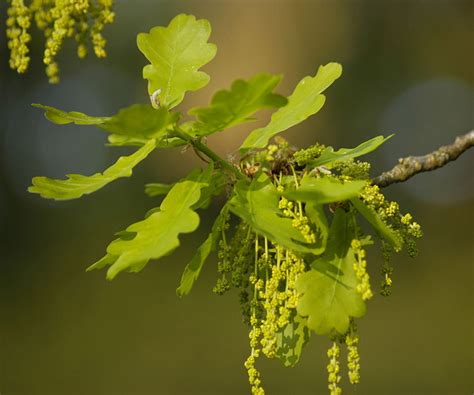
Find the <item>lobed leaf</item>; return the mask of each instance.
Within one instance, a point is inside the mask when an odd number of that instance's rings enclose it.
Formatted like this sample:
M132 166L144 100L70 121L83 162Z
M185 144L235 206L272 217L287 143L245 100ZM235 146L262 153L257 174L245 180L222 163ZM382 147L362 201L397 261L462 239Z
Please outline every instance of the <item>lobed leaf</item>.
M99 269L111 265L107 272L107 279L111 280L123 271L136 272L141 271L146 264L152 259L158 259L173 252L180 244L179 235L192 232L197 229L199 222L199 215L191 208L200 200L201 190L207 186L212 175L212 165L201 173L193 172L185 179L175 184L160 205L159 210L155 211L145 219L129 226L125 232L126 237L122 236L109 244L106 256L91 266L87 270Z
M204 209L208 207L213 197L221 194L226 183L226 177L222 172L218 171L219 172L214 172L208 181L208 185L202 189L200 198L198 202L193 206L193 209ZM213 169L213 163L211 162L209 166Z
M262 108L276 108L284 106L288 101L282 96L272 93L273 90L282 79L282 75L271 75L266 73L262 73L254 76L247 81L243 80L238 80L233 83L230 90L222 90L217 92L213 97L211 103L208 107L204 107L194 108L189 111L189 115L195 115L198 119L194 126L196 136L205 136L239 124L255 120L249 117Z
M300 232L292 226L292 220L289 218L282 217L282 213L278 206L279 200L279 194L274 186L266 175L262 173L258 177L254 178L250 184L245 180L239 181L234 188L235 194L229 202L230 211L248 223L256 232L285 247L294 251L306 252L309 253L313 252L312 246L306 243L304 238Z
M53 107L40 104L32 104L33 107L41 109L45 111L44 116L50 121L56 124L61 125L72 123L79 125L99 125L110 120L110 117L98 117L90 116L80 112L70 111L72 112L67 112Z
M48 106L37 104L32 105L45 111L45 117L52 122L58 124L63 124L74 123L80 125L94 125L111 133L108 138L110 145L119 146L132 145L141 146L145 144L152 138L156 139L156 147L163 148L173 147L186 144L180 139L168 137L169 130L175 125L179 118L179 113L170 113L166 108L154 109L150 104L136 104L120 110L117 114L109 117L94 117L78 112L67 112Z
M215 251L218 242L220 238L220 232L225 223L228 211L228 207L224 206L216 220L208 237L198 249L191 261L187 264L181 278L180 284L176 291L178 296L182 297L189 294L194 284L197 280L206 261L211 252Z
M317 255L321 254L325 251L328 237L329 233L329 229L326 216L324 212L324 207L320 204L311 203L306 203L305 212L312 224L314 224L317 230L317 245L314 249L313 254Z
M153 183L150 183L145 185L145 192L148 196L153 197L164 195L165 195L170 191L174 184Z
M156 109L147 104L136 104L122 109L115 115L111 117L105 122L97 126L115 135L120 135L143 140L147 140L152 138L159 139L165 137L171 126L175 125L179 118L179 113L170 113L167 109L163 108Z
M198 69L213 59L216 53L216 45L207 42L211 32L209 21L203 19L197 20L193 15L180 14L173 19L167 27L153 27L149 33L140 33L137 37L137 44L139 49L151 63L143 68L143 77L148 80L148 93L152 95L160 89L161 93L157 95L161 105L170 108L174 107L182 101L187 91L195 91L204 87L209 81L210 77Z
M318 334L327 334L335 330L341 334L346 333L349 327L351 317L360 317L364 315L366 310L365 304L356 289L358 281L355 274L353 266L355 259L351 246L351 241L355 235L350 223L352 215L339 208L335 213L331 227L327 248L323 256L315 260L312 265L312 269L299 276L296 286L300 296L297 307L298 314L307 318L307 326Z
M306 324L307 323L307 319L296 314L284 328L277 333L277 346L276 355L283 363L285 367L293 367L296 365L300 358L303 348L309 340L310 332Z
M307 76L300 81L292 94L288 99L288 104L280 109L272 115L270 123L265 127L254 130L246 139L239 150L243 153L251 149L264 148L272 137L281 132L303 121L320 110L324 104L325 96L321 93L330 86L342 74L342 68L340 64L336 63L329 63L324 66L320 66L314 77Z
M347 160L353 158L365 155L373 151L389 139L394 136L393 134L385 138L382 136L377 136L363 143L352 149L346 148L342 148L336 151L334 151L333 147L328 147L323 150L321 154L318 158L314 160L309 162L308 165L312 167L317 167L322 165L326 165L331 162Z
M369 207L361 200L357 198L353 198L351 202L361 215L371 224L378 234L393 246L398 252L402 247L402 241L400 237L383 221L373 209Z
M28 188L28 192L40 194L40 197L58 200L66 200L79 198L84 195L94 192L115 180L124 177L130 177L132 174L132 170L136 165L147 157L151 151L155 150L155 141L151 140L131 155L118 158L116 163L111 166L102 173L97 173L91 176L86 176L78 174L69 174L66 180L51 179L46 177L34 177L32 181L33 185Z
M366 181L350 181L342 182L331 177L314 177L306 176L302 179L300 187L291 189L289 188L282 194L287 198L320 205L329 203L338 202L353 198L358 197L360 192L366 184Z

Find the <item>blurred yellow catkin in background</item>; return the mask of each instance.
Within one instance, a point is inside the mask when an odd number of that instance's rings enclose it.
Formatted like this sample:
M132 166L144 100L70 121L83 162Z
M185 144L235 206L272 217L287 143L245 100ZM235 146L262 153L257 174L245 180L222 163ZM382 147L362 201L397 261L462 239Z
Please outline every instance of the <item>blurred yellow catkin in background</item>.
M50 83L59 83L59 68L55 59L62 46L65 39L73 37L77 44L77 54L79 58L87 57L89 40L91 42L96 56L101 58L106 56L105 46L106 40L102 34L104 26L113 22L115 14L112 10L114 0L34 0L27 6L24 0L11 0L6 25L6 31L10 53L10 67L20 73L26 72L30 61L28 44L31 40L31 36L28 32L33 19L38 29L43 31L46 40L43 60L46 66L46 72Z

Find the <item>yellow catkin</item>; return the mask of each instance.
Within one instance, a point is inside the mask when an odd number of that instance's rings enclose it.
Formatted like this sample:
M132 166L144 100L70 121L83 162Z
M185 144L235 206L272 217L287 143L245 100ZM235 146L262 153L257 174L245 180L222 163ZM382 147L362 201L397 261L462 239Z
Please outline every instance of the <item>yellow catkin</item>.
M8 40L8 46L10 50L10 59L9 63L10 67L20 73L26 72L30 59L28 55L29 50L27 45L31 39L31 37L28 30L31 24L31 14L29 9L25 5L23 0L12 0L11 4L8 10L7 26L6 33Z
M373 295L370 284L370 280L369 275L367 272L367 268L366 253L362 246L360 241L356 239L351 241L351 246L354 253L355 260L353 266L358 282L356 289L361 296L363 300L369 300Z
M345 341L347 348L348 353L347 357L348 369L348 374L349 380L351 384L355 384L359 383L360 379L360 359L358 349L358 345L359 339L356 333L351 333L346 336Z
M29 51L28 46L31 37L28 31L33 19L39 30L43 31L46 40L43 58L46 69L46 73L51 83L59 83L59 67L56 61L56 57L67 38L74 38L78 44L77 53L79 58L87 57L87 42L91 41L97 57L106 57L105 47L106 41L102 34L104 27L114 21L113 0L30 0L28 7L23 0L12 0L8 10L7 29L8 44L10 51L10 67L19 73L23 73L27 70L30 59L28 55Z
M340 373L339 358L340 348L335 340L332 345L328 350L327 354L330 360L327 366L328 376L328 388L330 391L330 395L341 395L342 391L339 385L341 378Z

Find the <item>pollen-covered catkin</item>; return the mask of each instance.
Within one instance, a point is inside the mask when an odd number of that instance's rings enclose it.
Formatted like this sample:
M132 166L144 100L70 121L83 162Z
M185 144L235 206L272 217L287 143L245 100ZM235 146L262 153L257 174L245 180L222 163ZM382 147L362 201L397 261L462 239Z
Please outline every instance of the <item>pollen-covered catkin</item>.
M78 58L84 58L88 52L87 45L88 41L92 42L96 57L106 57L105 47L106 41L102 34L105 25L113 22L115 14L112 10L113 0L31 0L27 6L24 0L12 0L8 10L7 29L8 46L10 50L10 67L19 73L23 73L27 70L30 59L28 55L29 51L28 44L32 39L28 31L33 19L38 29L44 32L44 36L46 40L43 59L50 83L59 83L59 68L56 58L66 38L74 37L78 45L77 52Z
M369 275L367 272L367 268L366 253L362 246L360 240L354 239L351 244L352 249L354 253L355 260L353 265L356 276L358 280L358 283L356 287L357 292L360 294L363 300L369 300L373 295L370 284L370 280Z
M12 0L11 4L8 10L7 26L6 33L8 40L8 46L10 50L10 59L9 63L10 67L19 73L23 73L27 70L30 59L28 55L29 50L27 45L31 39L31 37L28 30L31 24L31 13L27 6L26 7L23 0Z
M339 356L340 350L339 346L336 341L333 341L332 345L328 350L327 354L330 360L327 366L328 376L328 388L330 391L330 395L339 395L343 392L339 386L339 383L341 379L340 373Z
M358 349L358 345L359 339L356 333L350 333L346 336L345 341L347 348L348 355L347 356L348 370L348 374L349 380L351 384L355 384L359 383L360 379L360 359Z

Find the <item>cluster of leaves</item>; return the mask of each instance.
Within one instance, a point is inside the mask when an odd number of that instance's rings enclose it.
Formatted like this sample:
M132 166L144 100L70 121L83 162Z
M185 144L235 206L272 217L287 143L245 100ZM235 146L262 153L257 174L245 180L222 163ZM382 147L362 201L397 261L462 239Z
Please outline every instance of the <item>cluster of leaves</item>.
M60 200L74 199L96 191L118 178L131 176L133 168L155 150L190 145L211 160L206 169L196 169L173 185L154 183L146 185L145 192L152 197L166 195L159 206L149 211L144 219L117 233L117 238L109 244L105 255L87 270L106 268L109 281L123 271L138 272L149 262L170 254L180 245L179 235L195 231L200 223L199 211L207 207L214 197L225 194L228 198L207 237L184 269L177 293L181 296L188 295L212 251L219 250L218 272L221 277L215 289L220 294L233 285L241 289L241 303L245 320L251 327L251 354L246 364L253 393L262 394L261 381L254 365L261 350L267 357L279 357L287 367L297 363L310 331L346 342L351 348L350 378L358 377L358 359L353 321L366 313L365 301L371 297L365 259L364 247L371 243L370 237L363 235L358 223L360 217L365 217L385 244L398 251L408 237L412 220L392 210L385 216L389 209L376 204L368 173L369 165L354 159L371 152L388 140L380 135L352 149L335 149L318 144L298 152L277 135L320 111L325 101L324 91L341 75L342 69L336 62L319 67L315 75L302 78L288 99L273 92L282 77L265 73L234 82L230 89L218 91L207 106L189 110L193 120L180 123L180 112L171 110L183 101L186 92L198 90L208 83L210 77L199 69L215 56L216 46L208 42L211 29L208 21L182 14L174 18L167 27L157 27L138 35L138 47L150 62L143 70L152 104L134 104L112 116L96 117L77 112L68 112L44 105L34 105L45 111L46 118L57 124L94 125L108 132L109 146L138 146L132 155L123 157L103 172L89 176L70 174L63 180L35 177L29 191L45 198ZM236 125L252 121L256 112L265 108L276 110L266 126L252 131L240 146L241 160L237 163L231 163L221 158L204 144L203 138ZM329 369L331 393L338 393L338 369L333 345ZM232 214L239 220L234 231L229 230L229 218ZM277 144L268 145L273 137Z

